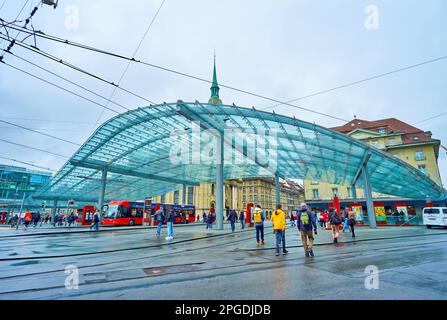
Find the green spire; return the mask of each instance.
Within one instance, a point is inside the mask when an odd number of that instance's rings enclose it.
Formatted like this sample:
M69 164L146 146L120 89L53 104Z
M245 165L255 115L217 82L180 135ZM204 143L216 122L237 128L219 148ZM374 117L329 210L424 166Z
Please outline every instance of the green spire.
M215 105L222 104L222 102L219 97L219 92L220 88L219 88L217 80L216 63L216 57L214 54L214 61L213 80L212 87L210 88L211 90L211 96L208 103L211 104Z

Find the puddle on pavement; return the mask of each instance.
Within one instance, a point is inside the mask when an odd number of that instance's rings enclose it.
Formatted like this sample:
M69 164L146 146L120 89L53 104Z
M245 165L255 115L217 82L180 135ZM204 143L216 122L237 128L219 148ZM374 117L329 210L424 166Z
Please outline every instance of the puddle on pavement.
M197 263L187 264L182 265L170 266L164 266L147 268L143 268L143 270L147 275L152 276L158 276L168 274L179 273L179 274L185 271L185 270L192 271L198 271L201 269L201 265L205 264L205 262L201 262Z
M9 266L23 266L39 264L39 261L37 260L29 260L31 261L27 261L15 263L14 263Z

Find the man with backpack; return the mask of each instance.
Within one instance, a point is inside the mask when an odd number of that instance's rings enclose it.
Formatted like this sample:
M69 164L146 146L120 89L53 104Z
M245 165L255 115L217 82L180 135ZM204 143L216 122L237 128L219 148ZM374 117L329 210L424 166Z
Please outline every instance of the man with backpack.
M341 224L341 220L338 214L335 210L331 208L329 212L329 221L332 229L333 243L338 243L339 231L339 225Z
M314 245L314 233L317 234L317 229L316 216L308 207L305 202L300 205L300 210L297 217L297 227L300 233L302 242L306 257L314 257L313 247ZM307 242L309 239L309 245Z
M163 208L162 209L161 205L155 213L154 216L154 220L157 221L157 229L156 234L159 238L161 231L161 227L162 229L163 222L165 219Z
M230 210L228 215L227 220L230 221L231 229L233 233L235 230L235 225L237 218L237 214L235 210Z
M277 204L276 206L277 210L272 214L271 218L275 235L276 241L276 256L279 256L280 246L282 242L282 244L283 254L287 254L288 252L285 248L285 238L286 220L286 216L284 212L281 208L282 208L281 204Z
M257 245L258 247L265 244L264 239L264 225L265 215L259 204L257 204L253 211L253 220L255 225L256 231L256 235Z

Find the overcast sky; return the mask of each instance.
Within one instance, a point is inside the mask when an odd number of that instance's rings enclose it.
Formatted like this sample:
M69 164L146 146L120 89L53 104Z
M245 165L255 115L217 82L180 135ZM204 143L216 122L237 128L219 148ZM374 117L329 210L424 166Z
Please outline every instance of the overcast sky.
M137 55L138 59L212 80L213 51L216 50L218 79L221 83L284 101L428 60L447 55L447 0L387 0L318 0L301 1L269 0L166 0ZM300 106L351 120L355 114L360 119L371 120L395 117L411 124L447 111L447 59L431 64L296 102ZM163 0L118 0L72 1L60 0L56 10L46 6L40 7L33 20L34 28L61 37L125 55L132 55ZM80 143L84 142L96 127L115 114L0 64L0 118ZM131 65L120 85L156 102L195 101L207 101L210 95L209 84L139 65ZM37 38L37 47L115 83L120 78L128 62ZM15 128L0 123L0 138L10 140L70 156L77 150L76 146ZM16 46L12 52L109 97L114 88ZM41 166L58 169L64 164L64 159L0 142L2 156L35 163ZM221 88L220 95L224 103L264 108L276 104L262 99ZM275 107L276 112L330 127L342 125L343 122L287 106ZM447 115L417 125L420 129L432 131L433 137L447 144ZM74 90L78 90L7 54L5 59L9 63ZM0 15L6 21L14 20L26 0L6 0ZM113 100L131 108L146 106L146 102L117 90ZM443 183L447 182L447 155L441 150L439 160ZM365 9L372 5L378 9L378 20L370 20L371 12ZM30 0L20 19L29 14L37 0ZM0 158L0 163L18 164ZM0 40L0 47L5 48L5 42ZM84 92L86 96L102 101ZM124 110L111 104L118 111Z

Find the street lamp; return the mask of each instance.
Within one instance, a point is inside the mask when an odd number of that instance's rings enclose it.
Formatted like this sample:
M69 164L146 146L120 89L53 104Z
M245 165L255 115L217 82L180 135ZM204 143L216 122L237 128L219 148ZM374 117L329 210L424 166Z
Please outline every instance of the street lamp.
M54 7L55 10L58 4L58 0L43 0L41 1L43 5L44 4L49 5Z

